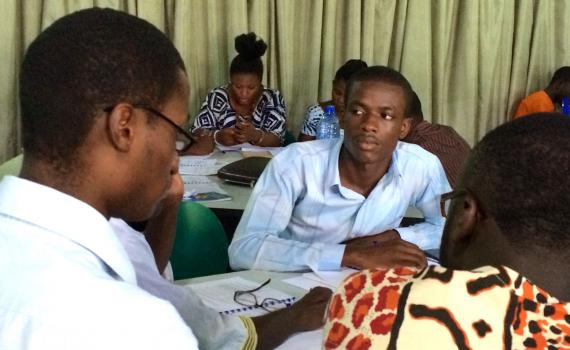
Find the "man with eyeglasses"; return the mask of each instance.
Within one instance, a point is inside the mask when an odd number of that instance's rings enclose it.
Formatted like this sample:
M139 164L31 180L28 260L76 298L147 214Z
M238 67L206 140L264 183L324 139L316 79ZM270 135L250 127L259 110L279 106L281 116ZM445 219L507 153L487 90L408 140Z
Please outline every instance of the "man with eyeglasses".
M570 230L570 197L567 192L570 187L570 142L570 118L554 113L531 115L505 124L488 133L473 150L453 192L443 198L443 207L449 210L441 247L441 259L443 267L431 266L420 271L408 268L366 270L352 276L343 283L332 298L327 315L324 344L326 349L348 348L357 343L360 349L416 349L420 348L495 349L558 349L570 347Z
M76 12L54 22L31 43L24 57L20 75L20 95L24 154L20 177L5 176L0 184L0 349L191 349L204 348L171 303L156 297L139 288L135 269L109 221L110 217L133 221L146 220L165 206L175 218L177 199L169 193L182 185L178 171L178 153L188 148L192 140L180 126L187 122L189 88L185 66L177 50L163 33L146 21L114 10L93 8ZM321 325L324 308L330 294L322 290L312 291L294 307L256 318L227 320L241 325L239 334L244 338L243 348L273 348L296 331L315 329ZM213 318L220 316L202 307L196 299L195 319L207 312Z

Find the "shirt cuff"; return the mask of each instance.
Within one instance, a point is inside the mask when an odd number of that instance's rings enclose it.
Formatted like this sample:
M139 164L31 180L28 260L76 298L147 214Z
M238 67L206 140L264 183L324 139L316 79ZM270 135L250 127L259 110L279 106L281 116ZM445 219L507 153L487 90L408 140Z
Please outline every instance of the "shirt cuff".
M401 238L406 241L416 244L419 248L423 250L432 249L439 249L441 241L437 240L430 239L429 235L430 234L426 232L424 237L419 237L418 233L410 228L406 227L400 227L396 228Z
M255 350L257 346L258 341L258 337L256 331L255 325L250 317L239 316L239 318L242 322L246 330L246 338L240 350Z
M341 267L342 260L346 246L343 244L323 244L321 252L321 256L318 265L318 270L324 271L331 270L339 270Z

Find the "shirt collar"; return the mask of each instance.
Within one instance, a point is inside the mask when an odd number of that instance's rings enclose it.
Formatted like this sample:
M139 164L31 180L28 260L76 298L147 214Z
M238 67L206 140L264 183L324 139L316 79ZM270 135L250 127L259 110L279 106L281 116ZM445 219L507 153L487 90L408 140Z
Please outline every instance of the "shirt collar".
M340 151L343 144L343 138L339 138L338 142L334 144L330 154L331 154L329 159L328 170L326 177L326 183L328 188L334 187L339 188L341 187L340 175L339 170L339 161ZM399 140L394 151L392 154L392 158L388 169L386 173L383 177L383 179L397 178L401 178L400 164L398 154L401 147L401 143ZM383 180L381 179L379 182Z
M0 213L13 217L21 221L37 226L68 239L90 251L98 257L115 273L124 281L136 285L136 277L134 269L123 247L114 232L107 219L91 206L73 197L49 187L27 180L12 176L5 176L0 183Z

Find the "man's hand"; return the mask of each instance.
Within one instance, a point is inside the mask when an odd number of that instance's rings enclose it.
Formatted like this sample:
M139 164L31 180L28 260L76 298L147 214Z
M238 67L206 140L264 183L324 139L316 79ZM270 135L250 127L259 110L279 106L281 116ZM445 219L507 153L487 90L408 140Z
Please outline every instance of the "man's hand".
M375 239L368 241L363 240L349 241L346 246L342 262L343 266L353 267L358 269L379 268L391 268L401 266L409 266L421 269L427 265L427 260L423 251L414 244L403 240L398 236L397 238L381 241Z
M162 274L170 258L175 238L177 212L184 193L184 184L181 175L177 171L171 175L171 185L165 197L160 204L157 212L147 223L146 228L144 233L147 241L152 249L158 269Z
M289 308L279 310L263 316L252 318L255 325L258 338L258 349L273 349L279 345L291 335L298 332L317 329L323 325L324 316L327 305L333 291L323 287L316 287Z

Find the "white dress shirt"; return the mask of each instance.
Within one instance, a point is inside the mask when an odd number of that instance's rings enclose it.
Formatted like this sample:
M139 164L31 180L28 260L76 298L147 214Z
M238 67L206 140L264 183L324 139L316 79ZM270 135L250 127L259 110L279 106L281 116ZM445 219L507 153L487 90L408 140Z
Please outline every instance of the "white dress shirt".
M0 183L0 350L29 349L197 349L197 340L171 304L149 294L138 287L134 270L125 251L105 217L84 202L48 187L8 175Z
M122 220L111 218L110 223L127 253L134 267L139 287L162 299L170 301L178 311L186 323L191 327L199 341L200 349L220 350L225 349L254 349L257 342L257 336L252 322L250 318L223 315L207 306L200 299L190 288L173 284L161 276L157 268L153 253L143 234L133 229Z
M268 165L256 185L229 248L230 265L235 269L258 269L279 271L316 270L334 270L340 268L345 246L342 242L348 239L380 233L392 229L397 229L402 239L415 243L422 249L439 248L444 223L439 204L440 194L451 190L441 164L436 156L415 145L399 142L392 156L392 161L387 172L367 197L341 186L338 161L343 139L333 139L297 143L291 144L274 158ZM423 213L425 222L404 228L398 227L409 206L415 207Z

